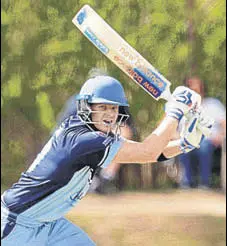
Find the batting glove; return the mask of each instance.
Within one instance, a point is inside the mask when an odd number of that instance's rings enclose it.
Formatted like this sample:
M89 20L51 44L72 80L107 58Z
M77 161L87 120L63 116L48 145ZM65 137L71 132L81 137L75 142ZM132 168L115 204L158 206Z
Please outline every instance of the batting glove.
M187 153L196 148L199 148L201 143L205 137L205 134L207 138L211 132L211 128L213 124L213 120L209 118L204 116L201 112L189 112L188 116L187 114L187 119L183 128L181 132L180 146L181 150L183 153Z
M201 102L201 97L199 94L185 86L178 86L174 91L172 95L172 98L166 103L165 107L165 111L168 117L169 116L175 118L179 121L180 121L183 116L187 114L190 110L196 110L196 108L200 106Z
M202 108L199 108L197 111L197 112L199 115L198 128L202 131L205 136L205 137L209 137L210 136L212 132L212 128L215 122L213 119L206 115L204 113ZM187 118L187 115L186 116Z

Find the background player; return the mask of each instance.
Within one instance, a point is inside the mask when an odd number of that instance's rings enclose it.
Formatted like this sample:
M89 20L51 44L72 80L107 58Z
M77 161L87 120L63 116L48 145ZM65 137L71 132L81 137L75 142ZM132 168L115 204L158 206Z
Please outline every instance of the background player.
M181 182L181 188L186 189L197 187L205 190L209 189L211 185L213 156L215 150L222 145L223 142L226 135L226 111L225 107L217 98L211 97L206 97L206 92L204 83L199 77L195 76L189 78L185 80L184 84L189 88L201 95L201 105L205 114L213 119L214 121L210 136L205 139L202 143L200 148L196 149L191 152L184 155L180 155L179 158L180 162L183 166L184 171L183 176ZM197 174L199 174L199 177L197 181Z

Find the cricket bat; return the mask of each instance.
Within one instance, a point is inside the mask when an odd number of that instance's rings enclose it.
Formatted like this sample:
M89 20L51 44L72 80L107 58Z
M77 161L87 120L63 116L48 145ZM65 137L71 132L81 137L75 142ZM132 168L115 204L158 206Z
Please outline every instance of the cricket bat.
M121 37L111 26L104 21L102 17L97 14L90 6L86 4L81 8L75 16L72 21L75 26L81 31L83 35L87 37L90 41L95 46L108 58L127 75L135 82L140 86L150 95L156 100L158 100L161 98L167 101L171 100L171 92L170 90L171 82L169 81L161 74L142 56Z
M170 87L171 83L165 78L144 58L133 48L109 25L88 5L84 5L75 16L72 21L75 25L97 48L117 66L135 82L140 86L155 99L158 100L162 98L168 101L171 96Z

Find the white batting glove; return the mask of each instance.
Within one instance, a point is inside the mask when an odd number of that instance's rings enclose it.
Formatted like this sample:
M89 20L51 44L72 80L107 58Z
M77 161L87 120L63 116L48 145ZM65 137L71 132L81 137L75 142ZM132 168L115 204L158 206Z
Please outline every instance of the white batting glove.
M198 115L199 113L199 118L198 127L203 133L206 136L204 137L209 137L211 135L211 131L213 126L215 122L215 121L204 113L202 108L199 108L197 111Z
M181 135L180 146L181 150L183 153L187 153L196 148L199 148L201 143L205 136L205 135L208 136L208 132L209 134L213 123L213 120L209 118L204 116L201 112L189 112L188 116L187 114L187 119L183 128L180 135Z
M196 110L196 108L200 106L201 102L201 97L199 94L185 86L180 86L176 88L172 94L172 96L171 100L166 103L165 107L165 111L168 117L169 116L175 118L180 122L181 118L191 110Z

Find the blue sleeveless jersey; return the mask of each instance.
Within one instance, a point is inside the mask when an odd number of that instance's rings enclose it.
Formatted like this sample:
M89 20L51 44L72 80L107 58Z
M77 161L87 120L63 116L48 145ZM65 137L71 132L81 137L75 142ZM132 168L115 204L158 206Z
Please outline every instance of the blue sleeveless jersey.
M58 128L31 165L26 172L22 173L18 182L14 184L11 188L4 192L2 199L9 210L23 216L27 216L41 222L45 222L52 221L61 217L67 212L85 195L89 188L95 170L99 167L106 167L111 162L121 146L123 139L121 138L117 139L112 135L107 136L101 132L92 130L76 116L72 116L63 122L61 126Z

